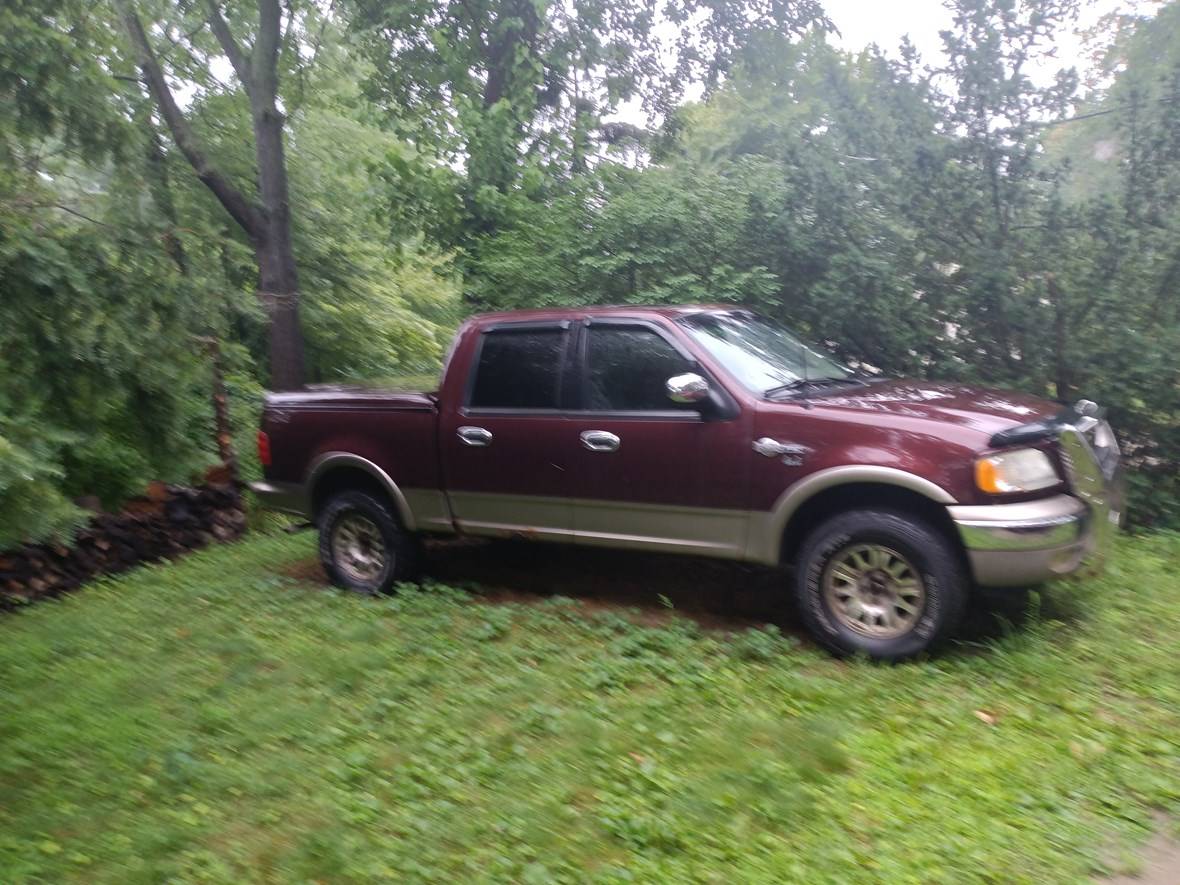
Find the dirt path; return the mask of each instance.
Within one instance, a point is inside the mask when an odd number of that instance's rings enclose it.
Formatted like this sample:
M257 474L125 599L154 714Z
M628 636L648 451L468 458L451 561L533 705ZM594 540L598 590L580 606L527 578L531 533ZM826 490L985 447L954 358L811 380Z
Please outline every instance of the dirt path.
M480 539L430 539L424 546L423 577L471 590L481 602L491 604L507 602L530 604L557 595L576 599L587 613L610 608L639 623L657 625L677 615L695 620L703 629L730 632L774 624L784 631L808 641L791 602L791 575L788 570L692 557L567 546L525 541L492 541ZM1000 635L1004 625L1022 623L1027 597L1017 591L994 592L973 605L959 636L973 642ZM327 581L316 559L295 563L286 572L295 577L320 582ZM961 653L970 653L974 646L960 646Z
M1144 847L1142 853L1143 865L1138 875L1123 875L1101 880L1100 885L1180 885L1180 841L1170 835L1171 820L1161 813L1156 819L1156 830L1152 838Z

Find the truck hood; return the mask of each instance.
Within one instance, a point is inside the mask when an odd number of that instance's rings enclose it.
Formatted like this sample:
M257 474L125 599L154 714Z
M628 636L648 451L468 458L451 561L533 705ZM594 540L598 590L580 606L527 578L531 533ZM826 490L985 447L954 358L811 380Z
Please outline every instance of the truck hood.
M867 386L815 397L810 400L814 407L845 412L852 411L953 424L989 437L999 431L1055 415L1061 411L1062 406L1049 400L1030 395L960 384L943 383L909 379L892 379L871 383Z

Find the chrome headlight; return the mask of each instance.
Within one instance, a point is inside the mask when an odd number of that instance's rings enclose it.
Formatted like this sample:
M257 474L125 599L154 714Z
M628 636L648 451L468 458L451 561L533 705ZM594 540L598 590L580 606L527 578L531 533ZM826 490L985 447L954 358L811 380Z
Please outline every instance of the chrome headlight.
M1047 454L1039 449L1022 448L982 457L976 461L975 470L976 485L983 491L993 494L1003 494L1035 491L1057 485L1061 480Z

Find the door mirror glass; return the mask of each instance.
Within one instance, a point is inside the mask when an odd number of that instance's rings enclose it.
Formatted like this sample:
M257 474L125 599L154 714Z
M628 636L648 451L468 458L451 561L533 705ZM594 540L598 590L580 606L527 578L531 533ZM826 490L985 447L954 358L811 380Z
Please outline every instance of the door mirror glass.
M666 385L666 392L671 401L680 404L702 403L709 395L709 385L706 379L697 373L685 373L668 378Z

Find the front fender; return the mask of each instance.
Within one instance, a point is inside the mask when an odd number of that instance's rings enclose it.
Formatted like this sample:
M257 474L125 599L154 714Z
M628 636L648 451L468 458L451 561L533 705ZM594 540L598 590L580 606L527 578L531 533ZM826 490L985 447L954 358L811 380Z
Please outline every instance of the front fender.
M854 483L868 483L901 487L922 495L937 503L948 505L957 503L955 498L946 490L930 480L901 469L879 465L841 465L820 470L798 480L782 492L769 512L752 514L747 551L747 559L771 565L778 564L783 535L790 518L805 503L819 493L838 486Z

